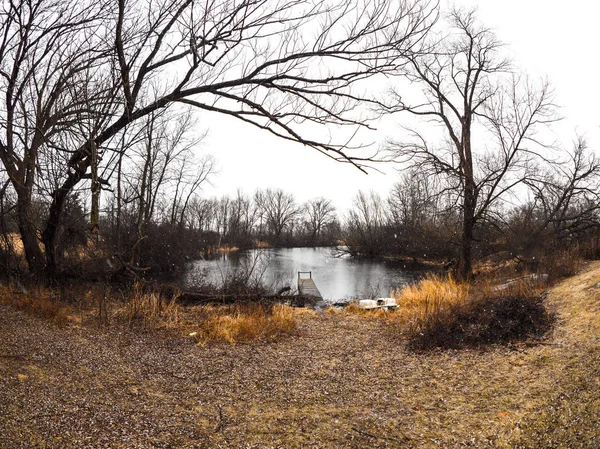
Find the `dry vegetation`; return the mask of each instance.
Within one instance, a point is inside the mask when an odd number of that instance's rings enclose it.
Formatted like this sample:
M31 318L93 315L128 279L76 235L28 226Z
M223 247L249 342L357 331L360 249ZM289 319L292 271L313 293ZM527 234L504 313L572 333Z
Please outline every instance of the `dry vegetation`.
M458 282L450 275L436 275L432 274L416 283L391 292L398 305L398 309L367 311L360 309L355 302L341 312L332 311L329 313L345 313L356 314L373 319L383 319L391 331L390 336L404 336L411 348L418 349L481 347L492 344L506 344L543 337L551 328L554 320L553 314L547 311L544 305L544 290L547 286L546 278L534 275L513 279L499 286L490 278L471 284Z
M280 307L243 305L182 308L140 288L135 308L125 301L104 301L118 294L109 291L103 296L85 291L60 298L73 314L75 295L88 305L87 312L59 327L51 320L42 320L0 303L0 404L0 448L109 448L154 447L209 448L399 447L600 448L598 432L600 411L600 288L600 263L596 262L550 290L544 303L558 318L556 326L542 341L527 340L508 345L489 345L482 349L412 351L406 343L406 334L395 333L391 321L408 323L431 316L427 311L449 311L435 294L451 296L453 305L468 304L474 292L459 284L429 278L419 287L397 293L406 310L386 314L387 319L371 319L375 314L330 311L322 316ZM248 334L259 340L250 344L198 343L230 340L243 341ZM280 320L286 324L276 335L264 332L271 322ZM535 288L525 282L507 295ZM248 317L263 329L256 334Z
M0 300L34 316L50 320L59 326L84 323L88 325L100 324L102 327L127 325L131 329L164 329L180 336L191 336L201 345L212 343L246 343L254 341L268 342L296 334L298 317L306 313L288 306L269 302L240 302L228 305L204 305L185 307L176 302L177 292L173 297L166 298L157 291L146 288L141 284L137 284L129 291L113 290L106 286L80 285L76 287L71 286L69 297L60 294L63 289L53 289L37 287L31 290L9 286L0 287Z

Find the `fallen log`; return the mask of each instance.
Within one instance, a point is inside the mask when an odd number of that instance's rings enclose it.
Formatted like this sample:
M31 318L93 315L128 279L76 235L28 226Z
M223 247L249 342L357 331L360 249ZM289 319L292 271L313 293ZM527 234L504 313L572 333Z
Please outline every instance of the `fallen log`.
M238 293L224 294L204 293L185 291L176 296L175 300L179 303L186 306L206 304L231 304L242 301L263 302L292 302L297 297L293 295L282 295L292 290L288 287L282 289L276 294L267 295L258 293Z

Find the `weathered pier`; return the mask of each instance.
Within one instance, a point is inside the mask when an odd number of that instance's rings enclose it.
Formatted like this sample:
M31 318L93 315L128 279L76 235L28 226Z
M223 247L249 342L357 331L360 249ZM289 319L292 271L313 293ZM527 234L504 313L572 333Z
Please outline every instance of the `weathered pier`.
M322 313L327 306L312 277L312 271L304 272L298 271L298 292L300 297L304 299L303 303L310 306L319 313ZM308 274L308 278L302 276Z

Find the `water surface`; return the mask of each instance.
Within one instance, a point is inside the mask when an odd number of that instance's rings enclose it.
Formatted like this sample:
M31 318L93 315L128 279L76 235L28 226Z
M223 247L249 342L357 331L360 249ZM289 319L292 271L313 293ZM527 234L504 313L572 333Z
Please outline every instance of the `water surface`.
M184 278L185 285L189 288L207 281L211 283L218 284L238 273L246 275L268 287L278 288L288 285L295 289L297 284L298 271L311 271L314 280L324 299L332 301L353 298L364 298L374 296L388 296L391 290L400 287L421 277L425 271L408 270L401 264L367 260L355 260L348 256L336 257L336 252L331 248L279 248L275 249L258 249L225 254L216 259L196 261L190 264Z

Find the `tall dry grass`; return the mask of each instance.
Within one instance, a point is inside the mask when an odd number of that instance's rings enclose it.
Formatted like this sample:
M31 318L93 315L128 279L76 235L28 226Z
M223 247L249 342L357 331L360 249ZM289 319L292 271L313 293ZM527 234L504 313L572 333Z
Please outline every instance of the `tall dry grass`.
M60 327L65 326L73 320L72 313L72 307L59 299L56 293L49 289L45 288L26 289L17 287L11 284L0 285L0 301L11 305L16 308L25 312L30 315L45 319L53 322Z
M422 323L456 305L465 303L468 299L471 288L470 284L459 282L450 275L439 275L431 274L414 284L407 285L391 292L391 296L397 300L398 310L388 316L395 322L403 324L413 330L418 332Z
M217 343L239 343L257 341L274 341L297 332L298 318L303 312L288 306L279 304L248 302L225 305L209 305L186 307L176 301L177 291L169 298L140 284L136 284L131 290L124 291L114 290L105 285L83 286L75 286L65 289L57 288L37 287L24 291L6 284L0 284L0 300L32 315L52 321L61 326L86 322L98 323L103 326L126 325L132 328L168 329L180 334L193 334L200 344Z
M162 298L158 291L145 291L141 284L136 283L124 306L120 311L121 316L125 317L130 327L140 323L145 327L159 327L174 328L178 325L182 311L182 307L176 301L175 296L169 299Z
M347 308L347 313L358 313L365 316L384 319L394 335L403 337L408 340L409 345L415 349L476 347L492 344L503 344L541 337L551 328L554 318L545 308L542 292L547 285L543 277L524 277L512 280L500 286L490 280L480 280L473 284L459 282L451 276L430 275L416 283L391 292L399 307L394 312L374 311L364 311L354 304Z
M192 334L200 344L217 343L227 343L231 344L249 342L258 340L265 341L274 341L284 336L293 334L297 331L298 322L295 310L289 306L278 304L264 304L248 302L235 304L228 306L220 306L210 305L194 307L187 312L186 317L189 329L193 330Z

